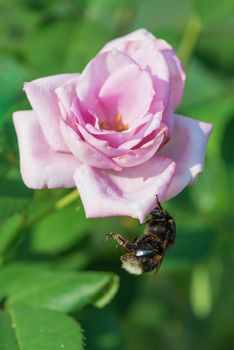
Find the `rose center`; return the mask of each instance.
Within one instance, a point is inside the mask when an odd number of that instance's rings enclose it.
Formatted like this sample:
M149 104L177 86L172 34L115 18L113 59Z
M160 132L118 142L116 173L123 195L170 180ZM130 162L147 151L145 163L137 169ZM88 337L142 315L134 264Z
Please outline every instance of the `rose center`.
M119 132L123 131L128 129L128 123L123 123L122 121L122 117L118 112L115 117L113 121L111 122L103 121L99 123L100 128L104 130L113 130Z

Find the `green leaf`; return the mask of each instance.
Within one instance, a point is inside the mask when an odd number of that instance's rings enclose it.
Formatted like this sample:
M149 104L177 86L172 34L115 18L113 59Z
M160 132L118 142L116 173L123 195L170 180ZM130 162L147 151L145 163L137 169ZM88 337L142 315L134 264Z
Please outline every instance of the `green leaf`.
M97 0L99 1L87 0L87 7L86 11L87 17L92 19L102 24L102 26L106 27L111 35L115 37L117 32L122 31L120 32L126 33L126 25L129 26L129 24L134 17L136 8L138 4L137 4L135 0L111 0L113 1L105 0Z
M8 0L10 1L1 1L1 13L0 30L1 34L0 41L0 47L1 51L7 52L7 51L15 53L22 53L27 45L29 39L32 35L38 28L39 21L40 19L37 11L32 11L30 10L22 4L22 1Z
M234 119L233 117L227 125L223 134L222 144L222 148L221 148L223 160L225 165L228 172L228 178L229 190L228 190L230 201L230 207L231 209L234 198L234 164L233 149L234 129Z
M233 60L234 50L233 44L234 16L234 4L233 0L225 0L221 1L217 0L193 0L194 9L202 22L202 32L196 50L205 63L206 62L209 67L215 67L227 72L234 72Z
M196 207L205 212L211 212L215 209L219 212L224 212L228 208L229 198L229 186L226 169L221 156L221 145L223 138L223 133L232 116L234 104L233 101L233 88L229 81L219 78L212 74L203 65L196 61L192 61L188 69L187 80L184 99L179 111L181 114L196 118L213 124L213 130L208 143L207 152L207 160L205 164L204 172L198 179L196 186L190 188L190 193Z
M184 114L185 113L192 113L196 116L198 112L202 116L201 110L204 108L211 107L211 102L213 103L219 97L226 97L226 82L222 80L210 72L202 63L195 59L193 59L190 63L186 71L186 79L185 90L183 98L178 111L182 110ZM205 115L204 118L209 118L213 120L213 116ZM201 117L198 114L197 118Z
M227 73L234 72L233 60L234 50L233 44L234 16L234 2L231 0L225 0L221 1L217 0L195 0L193 1L195 9L203 24L203 30L197 46L197 51L200 57L207 63L209 67L215 67Z
M178 44L183 33L184 27L188 20L191 14L191 7L188 0L180 0L174 1L168 0L164 0L158 1L150 0L148 1L140 1L136 15L132 25L133 29L138 29L144 27L145 25L146 29L154 33L156 37L161 38L167 41L174 46Z
M166 263L170 267L176 266L176 264L183 264L184 266L188 263L190 264L203 259L208 255L213 246L216 237L215 232L208 228L201 231L188 232L190 228L188 228L187 232L178 227L176 240L174 245L171 250L168 251L165 259Z
M225 18L230 18L233 16L234 12L234 5L233 0L225 0L221 1L217 0L192 0L193 5L196 12L201 18L204 24L206 24L210 22L212 22Z
M115 350L124 349L123 334L121 330L122 326L122 318L118 311L115 307L109 306L101 310L91 308L87 308L82 311L82 325L85 329L86 341L86 345L87 349L98 350ZM77 317L80 317L79 313Z
M233 59L234 51L233 40L234 22L233 15L231 19L223 20L217 23L213 23L208 26L203 32L199 41L197 48L197 52L204 62L206 62L209 67L214 67L220 70L225 73L229 76L230 73L234 73Z
M17 214L4 221L0 227L0 255L3 253L8 246L10 242L14 239L15 234L20 225L22 221L21 215Z
M186 198L186 204L185 206L181 206L177 198L172 200L169 206L168 211L174 218L176 222L176 229L177 233L175 242L172 248L167 251L164 263L170 268L174 269L182 266L186 267L196 262L200 262L206 258L214 248L214 244L217 238L217 233L209 216L202 215L202 212L198 211L195 206L189 206L189 202ZM188 189L186 189L183 194L188 193ZM185 199L184 198L182 203L185 203Z
M29 46L28 47L27 58L29 62L37 71L37 75L55 74L60 72L64 72L64 64L74 31L76 27L76 23L72 21L59 21L45 26L33 36Z
M28 79L29 79L30 75L27 68L17 61L13 56L4 54L0 56L0 68L1 66L0 75L0 94L1 98L0 103L0 111L2 115L3 113L4 118L1 117L0 126L5 120L5 114L17 100L19 97L23 96L23 90L22 92L23 82Z
M55 350L60 349L79 350L83 349L83 337L80 325L68 316L58 312L41 309L33 309L14 307L10 307L4 312L0 312L0 350Z
M200 318L204 318L208 316L211 311L212 307L213 299L211 284L209 273L208 269L204 266L200 265L196 265L193 270L190 291L190 300L193 311L196 316Z
M4 142L2 138L1 136L0 141L0 182L5 177L9 170L11 165L9 163L5 158L3 154L4 152L2 147L1 146L2 142L3 144Z
M88 21L90 22L83 22L78 26L75 27L70 39L71 41L66 53L66 59L64 64L66 71L72 71L79 72L83 70L86 65L99 51L103 47L105 43L111 39L111 35L110 31L106 29L102 22Z
M76 211L74 207L69 206L69 207L58 210L53 213L40 221L35 227L33 233L31 237L31 248L34 252L53 253L53 254L58 253L65 251L81 241L86 234L86 222L84 214L81 210Z
M86 305L91 303L98 307L103 307L113 298L118 288L118 277L112 273L100 272L82 272L77 273L69 271L61 271L45 270L47 268L34 265L15 264L5 268L0 271L0 297L9 297L8 302L9 305L21 305L37 307L42 307L65 312L71 312L77 310Z
M19 180L9 179L6 178L0 182L0 220L8 217L22 210L28 204L32 197L33 191L29 189L24 185L22 181Z

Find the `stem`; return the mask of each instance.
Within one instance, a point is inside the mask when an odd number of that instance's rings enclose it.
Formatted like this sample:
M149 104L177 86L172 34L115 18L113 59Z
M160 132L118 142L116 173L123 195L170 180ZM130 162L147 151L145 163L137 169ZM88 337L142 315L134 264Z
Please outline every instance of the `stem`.
M12 252L15 247L19 242L22 236L22 232L26 232L25 231L27 227L27 215L26 211L23 211L21 217L21 222L19 226L14 233L14 235L12 236L4 250L1 254L0 257L0 266L2 266L5 262L7 260L11 257Z
M188 21L185 28L184 34L178 49L178 54L181 60L183 65L186 66L188 63L196 45L200 34L202 29L202 27L200 19L196 16L192 16Z
M79 194L77 190L75 190L71 191L71 192L60 199L55 203L55 208L57 209L61 209L67 206L71 203L75 201L75 200L79 198Z

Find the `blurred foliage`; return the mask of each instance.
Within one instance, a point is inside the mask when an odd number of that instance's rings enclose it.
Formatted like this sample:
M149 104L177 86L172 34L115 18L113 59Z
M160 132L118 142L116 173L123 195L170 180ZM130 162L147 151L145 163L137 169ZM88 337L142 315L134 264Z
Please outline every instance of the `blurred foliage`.
M0 0L0 223L0 324L0 350L22 349L27 350L82 349L85 343L88 350L112 350L197 349L228 350L234 347L233 316L234 301L233 297L234 239L233 203L234 199L234 164L233 151L234 129L234 47L233 43L234 27L234 4L233 0L55 0ZM119 252L111 242L103 244L106 232L115 231L132 237L142 230L137 221L129 218L86 219L80 200L67 202L69 190L31 191L23 185L19 172L17 143L11 117L13 111L30 107L22 91L22 83L41 76L59 73L81 71L87 63L108 40L141 27L145 27L174 46L185 65L187 76L185 95L177 112L215 124L208 147L205 171L194 187L189 188L165 205L176 219L178 233L175 246L168 254L157 276L133 277L120 269ZM102 309L114 296L118 288L118 274L120 278L119 293L111 304Z

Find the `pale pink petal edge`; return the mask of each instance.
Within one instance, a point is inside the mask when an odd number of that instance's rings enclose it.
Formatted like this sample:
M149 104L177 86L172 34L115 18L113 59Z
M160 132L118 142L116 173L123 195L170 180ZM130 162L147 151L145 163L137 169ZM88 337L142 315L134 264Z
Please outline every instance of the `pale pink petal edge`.
M79 76L79 74L60 74L57 75L40 78L24 84L24 90L33 109L36 114L38 120L47 142L53 150L58 151L67 151L67 148L60 133L59 124L61 114L59 106L58 99L55 93L55 89L62 85L69 80Z
M75 187L73 176L75 172L79 167L80 163L73 155L66 153L53 151L48 144L43 134L34 111L18 111L13 114L13 120L18 139L20 158L20 168L22 177L25 184L30 188L36 189L49 188L68 188Z
M170 140L167 145L165 145L159 153L164 156L168 157L175 161L176 165L176 171L166 195L166 200L167 200L175 196L179 193L189 184L194 184L198 175L202 172L204 168L206 149L207 143L212 130L212 125L208 123L203 122L190 118L177 115L175 117L175 126Z
M123 169L121 172L107 171L103 171L99 169L91 168L83 164L80 169L77 170L74 178L78 189L88 218L95 217L120 216L130 216L138 219L142 222L155 204L155 196L157 193L161 201L164 201L165 195L172 180L175 169L175 163L167 158L159 156L155 156L145 163L135 167Z

